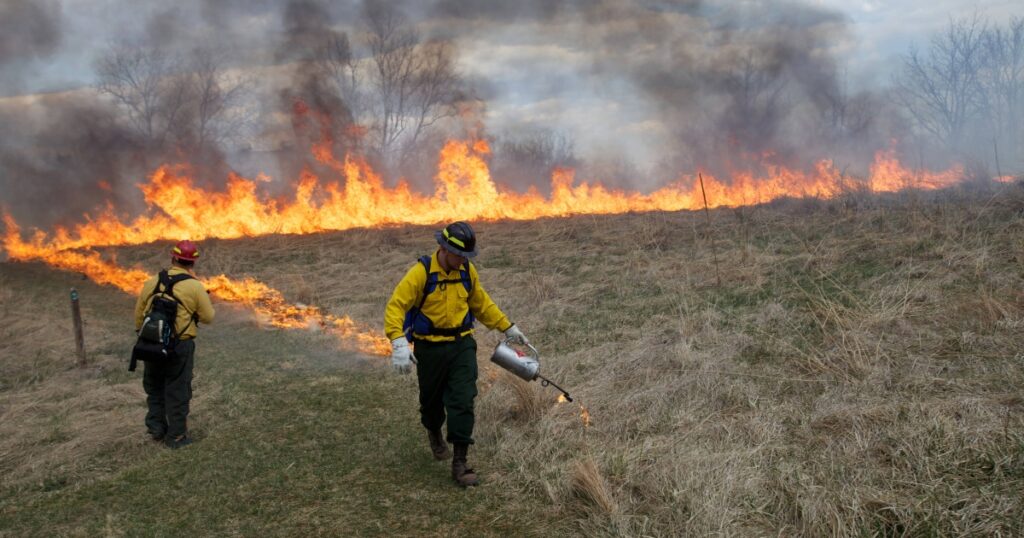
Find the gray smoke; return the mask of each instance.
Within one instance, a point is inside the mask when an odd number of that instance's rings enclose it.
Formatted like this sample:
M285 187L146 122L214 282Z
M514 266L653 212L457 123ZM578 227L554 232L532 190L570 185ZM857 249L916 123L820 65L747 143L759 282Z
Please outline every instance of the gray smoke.
M352 114L323 63L329 51L347 50L347 35L332 28L333 15L324 3L318 0L292 0L284 5L282 13L283 38L275 54L277 61L290 66L285 80L281 81L278 99L281 114L290 119L291 136L295 141L294 145L279 154L279 169L287 180L296 180L302 167L319 167L308 151L315 144L329 144L335 155L343 155L359 142L351 137Z
M846 18L835 11L797 2L739 3L690 0L653 2L608 0L594 2L541 0L513 3L494 3L481 0L438 0L435 12L470 26L481 35L509 23L532 22L538 34L586 59L566 67L573 71L559 74L557 83L565 100L594 91L594 87L631 88L672 135L672 149L663 157L666 168L676 173L701 168L724 172L733 167L747 169L758 163L804 166L851 143L850 137L875 135L861 117L856 134L835 118L855 96L848 95L840 79L835 50L849 38ZM883 144L884 135L872 143Z
M0 65L46 56L54 52L60 43L61 10L59 2L54 0L8 0L0 5Z
M33 61L47 57L57 51L61 42L61 6L58 0L7 0L0 4L0 95L16 93L23 87L24 76L31 71Z
M698 168L720 172L764 162L803 167L822 157L851 160L887 143L894 126L882 121L877 95L849 90L836 54L850 39L847 20L838 13L807 2L729 2L725 0L537 0L498 2L485 0L392 1L388 3L415 24L422 39L444 38L459 47L459 57L476 70L462 69L467 92L486 99L478 109L489 111L490 133L522 133L494 146L509 149L509 155L495 155L519 186L547 184L543 169L569 162L621 187L651 187L636 178L651 173L658 182ZM248 175L260 170L290 181L302 166L317 166L309 157L309 145L329 139L338 155L361 144L350 104L324 67L324 43L347 43L354 58L366 60L365 16L380 0L333 2L322 0L184 0L172 6L114 2L88 20L62 12L59 1L10 0L0 6L0 93L33 78L32 66L93 41L117 40L186 56L200 45L218 51L229 69L254 75L253 106L260 108L255 130L243 144L203 149L206 182L223 181L226 158ZM0 103L0 112L7 116L0 130L0 173L4 207L42 226L63 218L75 218L112 194L92 187L104 180L120 196L137 199L134 187L155 164L188 153L171 146L164 155L144 150L125 127L123 112L86 89L73 96L39 100L31 112ZM584 119L570 117L571 110L598 102L615 112L607 121L589 109ZM516 172L511 168L524 152L537 162ZM638 169L634 150L657 152ZM424 154L417 168L429 175L435 166ZM607 146L586 147L586 140L607 140ZM620 131L624 117L639 131ZM491 103L511 104L504 113ZM655 150L648 147L651 138L661 141Z
M137 146L131 135L117 124L115 112L91 99L56 94L47 96L18 114L5 113L0 116L0 189L3 194L0 208L9 213L22 225L47 228L55 224L71 224L109 202L123 209L139 206L131 182L131 173L146 174L146 165L138 159Z

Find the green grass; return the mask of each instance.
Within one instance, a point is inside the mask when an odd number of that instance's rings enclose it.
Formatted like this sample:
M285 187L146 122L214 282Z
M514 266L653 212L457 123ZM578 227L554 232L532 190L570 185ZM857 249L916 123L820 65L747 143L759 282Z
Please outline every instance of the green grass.
M218 305L225 322L202 328L197 347L195 391L191 425L196 444L174 452L145 439L142 421L146 409L141 398L134 406L131 440L114 450L91 455L87 471L65 472L58 466L34 482L0 486L0 536L92 536L111 533L129 536L194 535L198 536L251 535L285 536L330 535L479 535L542 534L542 528L564 530L564 523L552 518L541 498L511 498L495 468L495 447L471 451L471 461L482 473L484 484L464 491L451 482L448 463L432 460L418 417L414 378L393 376L387 369L362 365L361 359L338 352L327 338L296 332L259 330L230 312L231 307ZM141 370L131 375L117 364L98 374L100 382L116 386L141 384ZM55 414L46 426L45 444L67 442L72 436L64 427L68 417ZM40 270L33 278L49 278L56 287L65 275ZM83 301L104 293L116 295L117 291L98 287L83 294ZM123 337L116 345L106 341L96 347L125 349L131 341ZM111 311L102 313L130 324L130 313ZM533 505L531 510L505 512L506 502L518 507ZM5 275L22 268L7 265ZM23 379L17 389L32 390ZM124 308L126 299L111 302Z

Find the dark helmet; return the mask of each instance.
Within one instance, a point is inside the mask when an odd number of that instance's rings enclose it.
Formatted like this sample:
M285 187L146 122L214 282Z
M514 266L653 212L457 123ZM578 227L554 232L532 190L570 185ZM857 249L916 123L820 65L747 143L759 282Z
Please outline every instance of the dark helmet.
M174 259L187 262L195 262L199 255L197 246L192 242L188 240L181 240L173 248L171 254Z
M435 232L435 238L440 245L447 250L459 256L470 258L477 255L475 234L472 228L467 222L461 221L457 221L445 227L443 230Z

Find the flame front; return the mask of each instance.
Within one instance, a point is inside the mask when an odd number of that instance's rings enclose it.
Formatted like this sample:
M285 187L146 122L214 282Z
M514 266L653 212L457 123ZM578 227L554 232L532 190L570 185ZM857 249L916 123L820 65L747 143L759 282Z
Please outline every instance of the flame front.
M39 259L59 268L82 272L99 284L109 284L135 294L148 275L138 269L123 269L88 249L96 246L139 244L171 239L233 238L274 234L303 234L389 224L431 224L458 219L479 220L523 220L570 215L701 209L706 196L708 207L735 206L763 203L783 197L834 197L845 190L843 175L828 161L819 162L812 173L767 165L765 174L734 173L729 183L702 173L703 188L693 175L681 175L678 180L650 194L612 190L600 185L576 181L574 169L558 169L552 175L550 197L541 196L533 187L526 193L515 192L493 182L488 167L489 145L483 140L449 141L442 150L433 195L414 193L403 180L390 189L361 157L349 155L339 162L325 143L313 146L314 157L344 180L323 182L308 169L302 172L291 200L271 199L260 193L259 184L268 180L262 175L253 181L231 173L223 191L210 191L196 186L184 167L164 165L154 172L147 183L138 184L151 211L132 220L122 221L111 204L98 216L70 229L60 227L51 235L38 231L26 242L13 218L5 214L4 250L15 260ZM237 281L221 275L204 280L214 297L250 306L261 319L276 327L315 327L326 330L372 354L387 355L389 342L344 316L328 314L313 306L287 304L280 292L251 279ZM893 150L877 152L866 185L875 192L892 192L906 188L935 189L950 186L963 177L960 166L941 173L907 171L899 162ZM581 418L589 425L589 413L581 405Z
M584 214L610 214L630 212L691 210L703 208L704 198L696 176L684 175L672 183L649 194L608 189L602 185L576 181L574 169L556 169L551 179L551 195L545 198L534 189L520 194L493 182L486 161L490 152L485 141L449 141L442 150L433 195L414 193L404 181L389 189L363 159L352 155L339 162L326 148L314 147L314 156L344 180L323 182L308 169L301 174L290 201L266 198L259 190L260 179L250 180L231 173L223 192L198 188L182 166L162 166L139 186L151 211L130 221L122 221L112 206L87 222L70 229L58 228L51 236L36 234L30 242L34 247L49 250L63 250L105 245L139 244L186 237L194 240L282 234L303 234L390 224L432 224L453 220L531 219ZM844 191L844 177L829 161L820 161L812 172L765 165L765 173L738 172L727 182L703 173L704 190L710 207L751 205L786 197L833 197ZM906 188L937 189L954 184L964 173L959 166L941 173L907 171L899 162L893 150L877 152L866 186L877 192L891 192ZM4 247L17 257L8 239Z
M258 319L272 326L282 328L318 328L336 336L344 346L374 355L387 355L390 351L390 343L378 332L358 324L348 317L324 313L318 307L288 304L279 291L250 278L235 280L222 274L208 278L200 278L212 296L227 302L239 303L253 310ZM106 261L96 252L59 251L40 247L20 240L19 228L9 216L4 216L7 229L4 241L12 258L23 260L39 259L50 265L61 269L83 273L96 283L111 285L129 294L138 293L149 274L141 270L120 268L115 261Z

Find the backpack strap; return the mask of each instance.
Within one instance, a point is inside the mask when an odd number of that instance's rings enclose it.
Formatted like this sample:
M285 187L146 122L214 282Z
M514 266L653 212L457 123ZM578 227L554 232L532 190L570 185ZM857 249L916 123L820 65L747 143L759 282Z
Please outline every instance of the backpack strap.
M431 255L424 255L418 259L419 263L424 267L427 277L424 287L421 293L421 297L416 309L417 311L421 310L427 296L432 291L431 274L430 269ZM436 276L433 284L436 285Z
M422 291L420 300L416 307L407 312L406 322L404 326L406 337L412 341L412 331L415 326L415 319L423 315L422 308L428 295L440 286L442 290L448 284L461 283L471 294L473 287L469 261L459 267L460 276L456 279L440 279L440 272L430 272L430 265L432 258L429 254L418 259L428 275ZM429 334L433 335L458 337L474 323L474 317L471 311L466 314L463 324L459 327L449 328L435 328L431 322L429 325Z
M430 269L431 255L424 255L418 259L418 263L423 266L426 273L426 279L424 287L421 291L421 296L417 305L406 312L405 319L403 323L403 332L406 338L409 342L413 342L413 330L416 318L420 315L421 310L431 287L431 276Z
M177 332L174 339L175 341L179 340L181 336L196 320L196 314L181 302L173 293L174 286L178 283L186 280L195 279L190 273L181 273L170 277L168 270L162 270L158 275L158 282L149 298L158 293L162 295L168 296L180 307L190 314L189 318L189 322L182 330ZM164 290L159 290L162 285Z
M161 270L158 274L158 281L154 289L149 298L156 294L169 295L171 299L180 305L182 304L173 293L173 288L175 284L185 280L194 279L192 275L184 273L173 276L169 275L168 270Z

